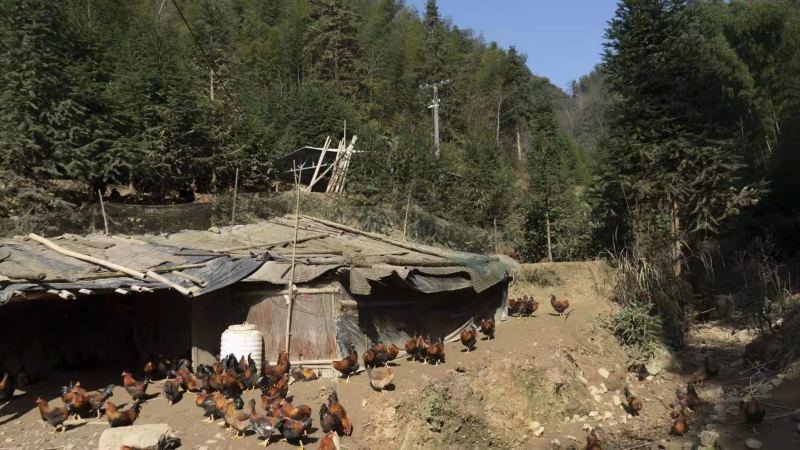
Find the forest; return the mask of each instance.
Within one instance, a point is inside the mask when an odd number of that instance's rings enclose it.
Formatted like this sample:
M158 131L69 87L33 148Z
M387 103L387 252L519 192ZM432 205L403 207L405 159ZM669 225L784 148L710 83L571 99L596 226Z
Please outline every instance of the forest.
M460 224L500 230L505 246L526 261L625 257L640 270L659 267L658 286L673 291L716 256L752 251L785 261L800 252L800 176L800 3L791 0L755 1L622 0L607 27L601 64L564 91L534 73L536 65L513 47L506 49L442 17L434 0L420 12L397 0L137 0L122 2L107 0L2 0L0 23L0 217L25 217L47 212L72 210L112 184L132 187L124 202L147 204L176 203L187 192L230 193L238 169L242 191L270 191L280 174L276 158L304 145L321 145L326 136L340 137L344 124L360 141L347 191L366 205L404 205L408 200L428 212ZM441 89L441 158L434 155L429 91L420 85L449 79ZM61 179L79 183L83 191L65 196L52 186Z

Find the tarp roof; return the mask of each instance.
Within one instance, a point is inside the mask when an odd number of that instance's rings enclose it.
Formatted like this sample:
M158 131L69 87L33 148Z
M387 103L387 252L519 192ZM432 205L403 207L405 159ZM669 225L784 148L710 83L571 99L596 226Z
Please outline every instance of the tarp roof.
M129 237L94 235L84 237L69 235L52 238L53 242L69 250L103 259L139 271L156 270L172 282L193 290L196 296L242 281L265 282L281 285L289 284L295 221L293 215L249 225L241 225L203 231L186 230L178 233ZM366 296L371 292L371 283L394 279L422 292L452 291L471 287L477 292L481 292L507 279L509 269L495 258L416 244L358 230L340 224L303 216L298 222L297 264L295 271L295 283L306 283L335 271L343 270L349 274L351 293ZM35 241L18 239L0 242L0 304L14 300L53 294L65 290L77 295L77 290L112 291L118 288L137 290L136 286L157 290L168 289L166 285L150 280L138 280L59 253ZM43 274L43 280L32 279L38 274ZM205 282L202 286L196 284L198 278Z

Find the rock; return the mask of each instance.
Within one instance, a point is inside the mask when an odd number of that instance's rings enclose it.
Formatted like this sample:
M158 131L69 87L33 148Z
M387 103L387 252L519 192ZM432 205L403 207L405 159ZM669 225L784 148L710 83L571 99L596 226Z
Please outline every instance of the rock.
M4 442L6 443L10 443L13 442L13 438L6 438Z
M571 435L567 435L567 438L574 441L576 441L579 439L575 436Z
M600 385L601 393L605 393L608 392L608 389L604 383L600 383Z
M218 442L218 441L214 439L210 439L204 442L207 444L214 444Z
M368 403L366 399L363 399L361 403L362 408L363 407L367 407L367 405Z
M573 414L572 419L572 421L578 421L580 418L581 417L577 414Z
M602 397L598 394L594 394L593 397L594 401L598 403L601 403L602 401Z
M699 435L701 445L707 447L714 448L719 437L719 434L716 432L707 430L703 430Z
M543 426L539 426L534 432L534 436L539 437L544 433L545 429Z
M600 389L594 386L595 385L590 385L588 388L589 393L593 395L596 394L600 393Z
M760 440L753 438L749 438L745 440L745 446L749 449L753 449L753 450L762 448L763 444Z
M608 370L604 368L600 368L599 367L598 372L600 375L602 377L606 379L608 378L610 374Z
M720 386L716 386L714 387L710 387L703 390L702 398L703 398L713 402L723 400L724 396L724 392Z
M582 425L582 429L585 431L590 431L592 428L589 424L585 423Z
M612 398L613 405L615 406L619 406L621 403L621 399L618 395L614 395Z
M555 446L560 446L560 441L557 439L555 439L551 441L551 444Z
M655 353L651 361L644 365L648 373L652 376L658 375L660 373L669 365L672 360L672 356L669 351L663 348L658 348Z
M75 448L75 444L69 444L64 447L65 450L73 450L71 449Z
M206 446L201 446L200 448L199 446L197 450L208 450L208 447Z
M600 414L596 411L592 411L589 413L589 417L593 418L597 418L599 415Z
M177 442L180 442L171 428L166 424L149 424L147 425L135 425L126 427L112 428L105 430L100 437L98 445L98 450L118 450L124 446L133 447L142 450L155 450L159 448L159 441L163 439L173 440Z
M609 419L614 416L613 415L610 411L605 411L603 414L603 419L605 420Z
M221 232L220 228L216 226L213 226L209 228L208 231L215 234L220 234Z
M528 425L528 428L533 431L537 430L540 428L541 424L537 421L530 421Z
M587 385L588 383L588 381L583 375L579 374L578 373L577 378L582 384Z

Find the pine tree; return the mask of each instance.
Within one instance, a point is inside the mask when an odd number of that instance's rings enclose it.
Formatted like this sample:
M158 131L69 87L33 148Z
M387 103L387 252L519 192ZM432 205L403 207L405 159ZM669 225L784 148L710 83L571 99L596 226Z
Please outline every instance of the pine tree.
M362 53L357 39L356 16L348 1L341 0L311 0L310 5L310 23L307 31L306 42L306 49L309 55L312 73L315 79L334 82L346 96L353 97L359 89L360 77L357 71L357 60Z

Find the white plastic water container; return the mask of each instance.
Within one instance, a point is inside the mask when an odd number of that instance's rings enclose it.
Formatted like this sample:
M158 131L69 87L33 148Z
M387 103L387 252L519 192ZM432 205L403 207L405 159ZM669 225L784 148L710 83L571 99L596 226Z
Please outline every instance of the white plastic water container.
M223 359L230 354L234 354L238 361L243 355L246 358L249 353L258 365L262 360L262 344L263 340L262 333L258 331L255 325L244 323L239 325L231 325L222 333L221 340L221 356Z

